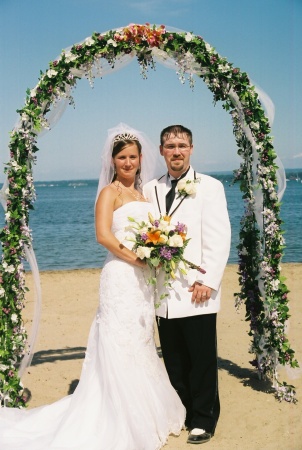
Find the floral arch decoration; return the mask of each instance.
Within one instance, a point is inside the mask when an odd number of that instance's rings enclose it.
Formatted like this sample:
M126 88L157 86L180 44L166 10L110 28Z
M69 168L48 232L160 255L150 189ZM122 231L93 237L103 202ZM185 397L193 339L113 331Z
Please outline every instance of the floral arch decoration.
M275 395L280 400L296 402L294 386L278 381L278 366L297 368L298 364L286 336L286 322L288 318L288 290L280 273L280 262L283 254L284 242L279 215L281 197L285 188L278 174L277 158L270 135L270 125L260 102L261 95L251 83L246 73L242 72L222 57L202 38L189 32L167 30L165 26L131 24L127 27L94 34L82 42L64 50L58 58L50 63L47 72L41 73L37 87L28 91L24 107L18 111L20 119L10 136L10 159L5 168L7 178L1 190L1 201L5 210L5 225L0 234L3 250L0 271L0 405L23 407L26 403L20 378L24 370L31 362L40 310L40 282L28 222L35 197L32 170L37 150L36 142L40 133L49 129L59 118L67 104L73 103L71 92L80 78L87 77L92 86L95 77L100 77L122 67L136 57L143 77L147 78L147 71L159 62L175 70L182 84L187 80L192 88L195 81L194 76L202 79L213 94L214 102L222 101L222 107L231 114L238 153L242 158L239 170L234 173L234 181L239 182L245 204L245 211L241 221L240 242L238 246L240 292L235 294L237 307L244 302L246 307L246 320L250 321L251 353L256 356L252 362L261 378L268 377L271 381ZM24 305L26 288L23 259L28 259L34 275L35 295L38 299L30 341L23 325L21 312Z

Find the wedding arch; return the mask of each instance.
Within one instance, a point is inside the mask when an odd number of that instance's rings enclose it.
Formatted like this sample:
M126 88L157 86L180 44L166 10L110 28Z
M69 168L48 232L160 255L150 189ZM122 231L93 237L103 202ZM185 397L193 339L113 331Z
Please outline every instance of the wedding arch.
M35 277L35 297L40 299L40 281L32 246L31 230L28 225L29 217L35 198L32 170L37 150L37 138L41 132L49 129L59 118L67 104L73 102L71 93L78 80L86 76L93 85L93 80L122 67L134 58L138 61L142 76L146 79L148 68L154 68L156 61L175 70L181 82L188 81L192 88L196 78L201 78L213 94L214 103L221 101L224 109L231 115L238 153L243 158L239 169L234 175L234 182L239 182L245 206L244 214L241 221L240 240L238 247L240 292L236 293L236 307L245 302L246 310L246 320L250 321L251 353L256 356L252 362L261 378L269 377L277 399L296 402L294 387L278 380L278 366L299 367L286 336L286 322L288 318L288 290L280 273L280 262L283 254L284 242L280 217L280 199L285 187L278 176L275 152L270 134L270 125L261 103L260 96L246 74L222 57L201 37L188 32L169 30L164 26L132 24L126 27L102 33L95 33L82 42L64 50L58 58L50 63L46 72L41 74L36 88L27 91L25 105L18 112L21 118L9 137L10 159L5 168L7 178L1 191L1 200L5 210L5 225L0 234L3 252L0 268L0 404L12 407L22 407L26 403L20 378L25 367L30 363L33 353L33 343L36 333L35 326L30 343L22 321L22 310L24 306L26 289L23 261L28 259ZM39 318L39 301L34 321Z

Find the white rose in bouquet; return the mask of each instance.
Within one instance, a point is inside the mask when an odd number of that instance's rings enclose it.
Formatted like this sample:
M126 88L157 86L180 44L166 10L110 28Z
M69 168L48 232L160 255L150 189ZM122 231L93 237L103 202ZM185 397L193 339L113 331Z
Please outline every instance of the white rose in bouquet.
M168 242L167 242L170 247L183 247L183 240L181 236L177 234L173 234L168 240Z
M161 231L165 233L169 233L170 231L174 230L175 226L171 225L170 222L167 221L163 219L162 218L159 222L159 226L158 227Z
M161 234L160 237L161 243L166 244L168 240L169 239L167 235L163 234Z
M137 255L139 258L143 260L145 258L150 258L151 252L153 249L153 247L147 247L139 246L136 250Z

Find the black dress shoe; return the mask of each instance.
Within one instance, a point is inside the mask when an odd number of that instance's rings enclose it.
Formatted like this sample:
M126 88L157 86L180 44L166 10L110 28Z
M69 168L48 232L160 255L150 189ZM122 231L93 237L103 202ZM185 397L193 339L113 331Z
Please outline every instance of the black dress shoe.
M205 431L201 434L195 434L189 433L187 441L187 443L192 444L200 444L208 442L211 438L212 437L211 433Z

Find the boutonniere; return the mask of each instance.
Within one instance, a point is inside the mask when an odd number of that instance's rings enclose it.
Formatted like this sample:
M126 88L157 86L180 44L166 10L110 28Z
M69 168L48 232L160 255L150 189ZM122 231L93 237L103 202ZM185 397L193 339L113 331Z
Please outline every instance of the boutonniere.
M187 179L182 179L177 183L176 190L178 192L178 196L177 198L190 196L194 196L195 195L197 190L196 183L200 183L200 178L197 178L193 180Z

